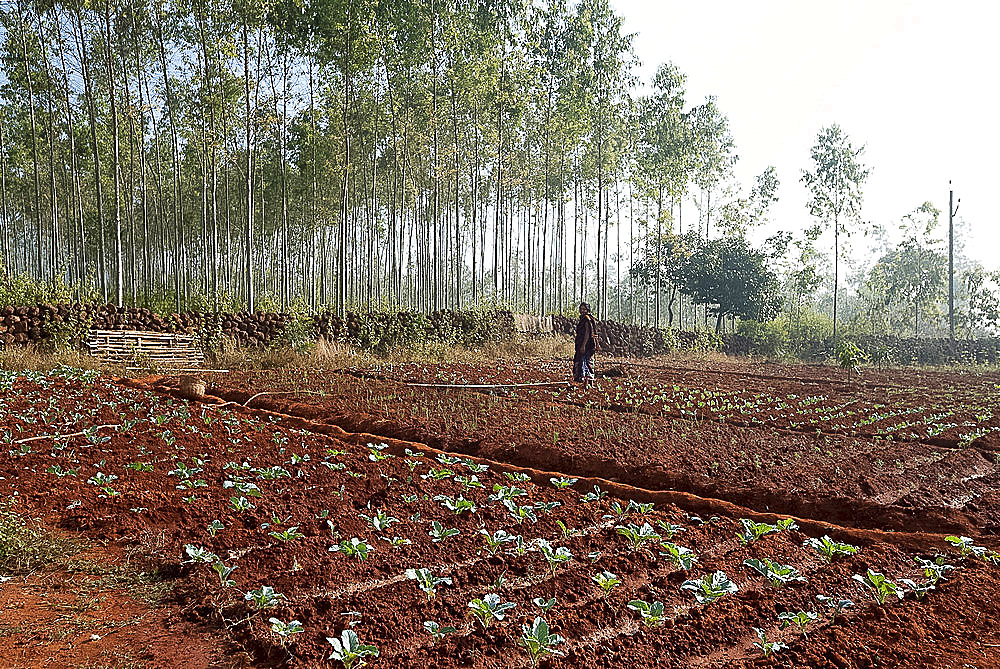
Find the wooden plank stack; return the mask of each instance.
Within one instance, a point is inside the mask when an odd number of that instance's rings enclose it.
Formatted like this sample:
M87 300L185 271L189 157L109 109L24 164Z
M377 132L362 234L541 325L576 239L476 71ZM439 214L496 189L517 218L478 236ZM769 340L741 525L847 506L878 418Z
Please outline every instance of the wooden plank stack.
M204 352L196 345L194 335L177 333L162 333L128 330L90 330L87 343L90 353L109 362L139 368L174 369L174 370L198 368L204 366Z

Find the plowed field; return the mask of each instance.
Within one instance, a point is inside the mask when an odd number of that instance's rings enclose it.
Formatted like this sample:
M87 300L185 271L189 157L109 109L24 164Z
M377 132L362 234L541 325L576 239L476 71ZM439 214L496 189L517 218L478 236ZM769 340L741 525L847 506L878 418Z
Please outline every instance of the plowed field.
M289 370L215 376L201 402L178 398L176 378L115 379L70 372L0 376L0 493L19 511L58 529L127 550L155 549L189 635L210 628L248 654L255 666L343 667L330 640L350 631L380 654L363 657L370 667L530 667L524 628L543 617L555 636L540 665L555 667L1000 667L1000 560L998 556L997 377L892 373L852 378L824 368L608 364L598 387L444 388L430 386L563 381L564 362L499 363L495 366L419 365L327 371ZM0 666L44 666L22 638L0 635ZM185 666L208 666L196 653Z

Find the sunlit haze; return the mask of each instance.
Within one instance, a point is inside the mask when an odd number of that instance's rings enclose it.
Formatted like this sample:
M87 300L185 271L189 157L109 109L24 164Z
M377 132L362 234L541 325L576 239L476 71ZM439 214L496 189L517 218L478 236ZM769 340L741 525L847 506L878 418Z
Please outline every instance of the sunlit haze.
M900 218L928 199L942 211L942 234L946 233L949 179L961 203L958 217L968 225L967 254L992 269L999 267L1000 227L994 201L999 177L1000 136L993 117L998 96L995 69L1000 62L1000 48L994 34L1000 15L998 4L983 2L949 3L893 0L832 2L762 1L664 2L660 0L613 0L641 62L640 77L646 83L659 64L670 60L688 75L687 89L689 102L714 94L722 111L729 117L739 159L735 175L745 186L770 164L776 166L781 184L772 227L796 231L808 223L807 192L798 177L810 165L809 151L821 126L839 122L854 143L866 145L863 161L873 169L865 191L864 218L894 230Z

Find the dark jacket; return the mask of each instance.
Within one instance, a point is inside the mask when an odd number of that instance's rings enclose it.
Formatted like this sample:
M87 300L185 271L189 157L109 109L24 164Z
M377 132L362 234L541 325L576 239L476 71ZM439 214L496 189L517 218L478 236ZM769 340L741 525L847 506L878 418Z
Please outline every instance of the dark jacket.
M575 349L576 356L590 356L595 353L597 346L597 325L593 315L588 313L581 316L576 328Z

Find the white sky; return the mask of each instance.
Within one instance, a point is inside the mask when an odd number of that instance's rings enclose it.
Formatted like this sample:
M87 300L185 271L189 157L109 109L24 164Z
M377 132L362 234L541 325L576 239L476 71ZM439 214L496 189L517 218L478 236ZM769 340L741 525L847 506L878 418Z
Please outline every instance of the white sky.
M748 188L754 176L773 163L782 182L771 218L779 229L798 231L810 220L806 208L807 192L799 180L802 169L810 167L809 151L821 126L839 122L854 143L867 145L863 160L873 169L865 190L864 217L894 230L900 218L928 199L942 211L942 234L946 234L949 179L961 203L958 217L968 224L967 254L992 270L1000 267L1000 216L996 197L1000 181L1000 132L996 120L1000 97L1000 42L995 33L1000 21L1000 4L985 0L957 2L922 0L612 0L628 32L635 33L634 49L642 64L639 77L646 82L661 62L672 61L688 76L688 101L697 104L707 95L717 95L719 107L729 117L738 155L736 177Z

